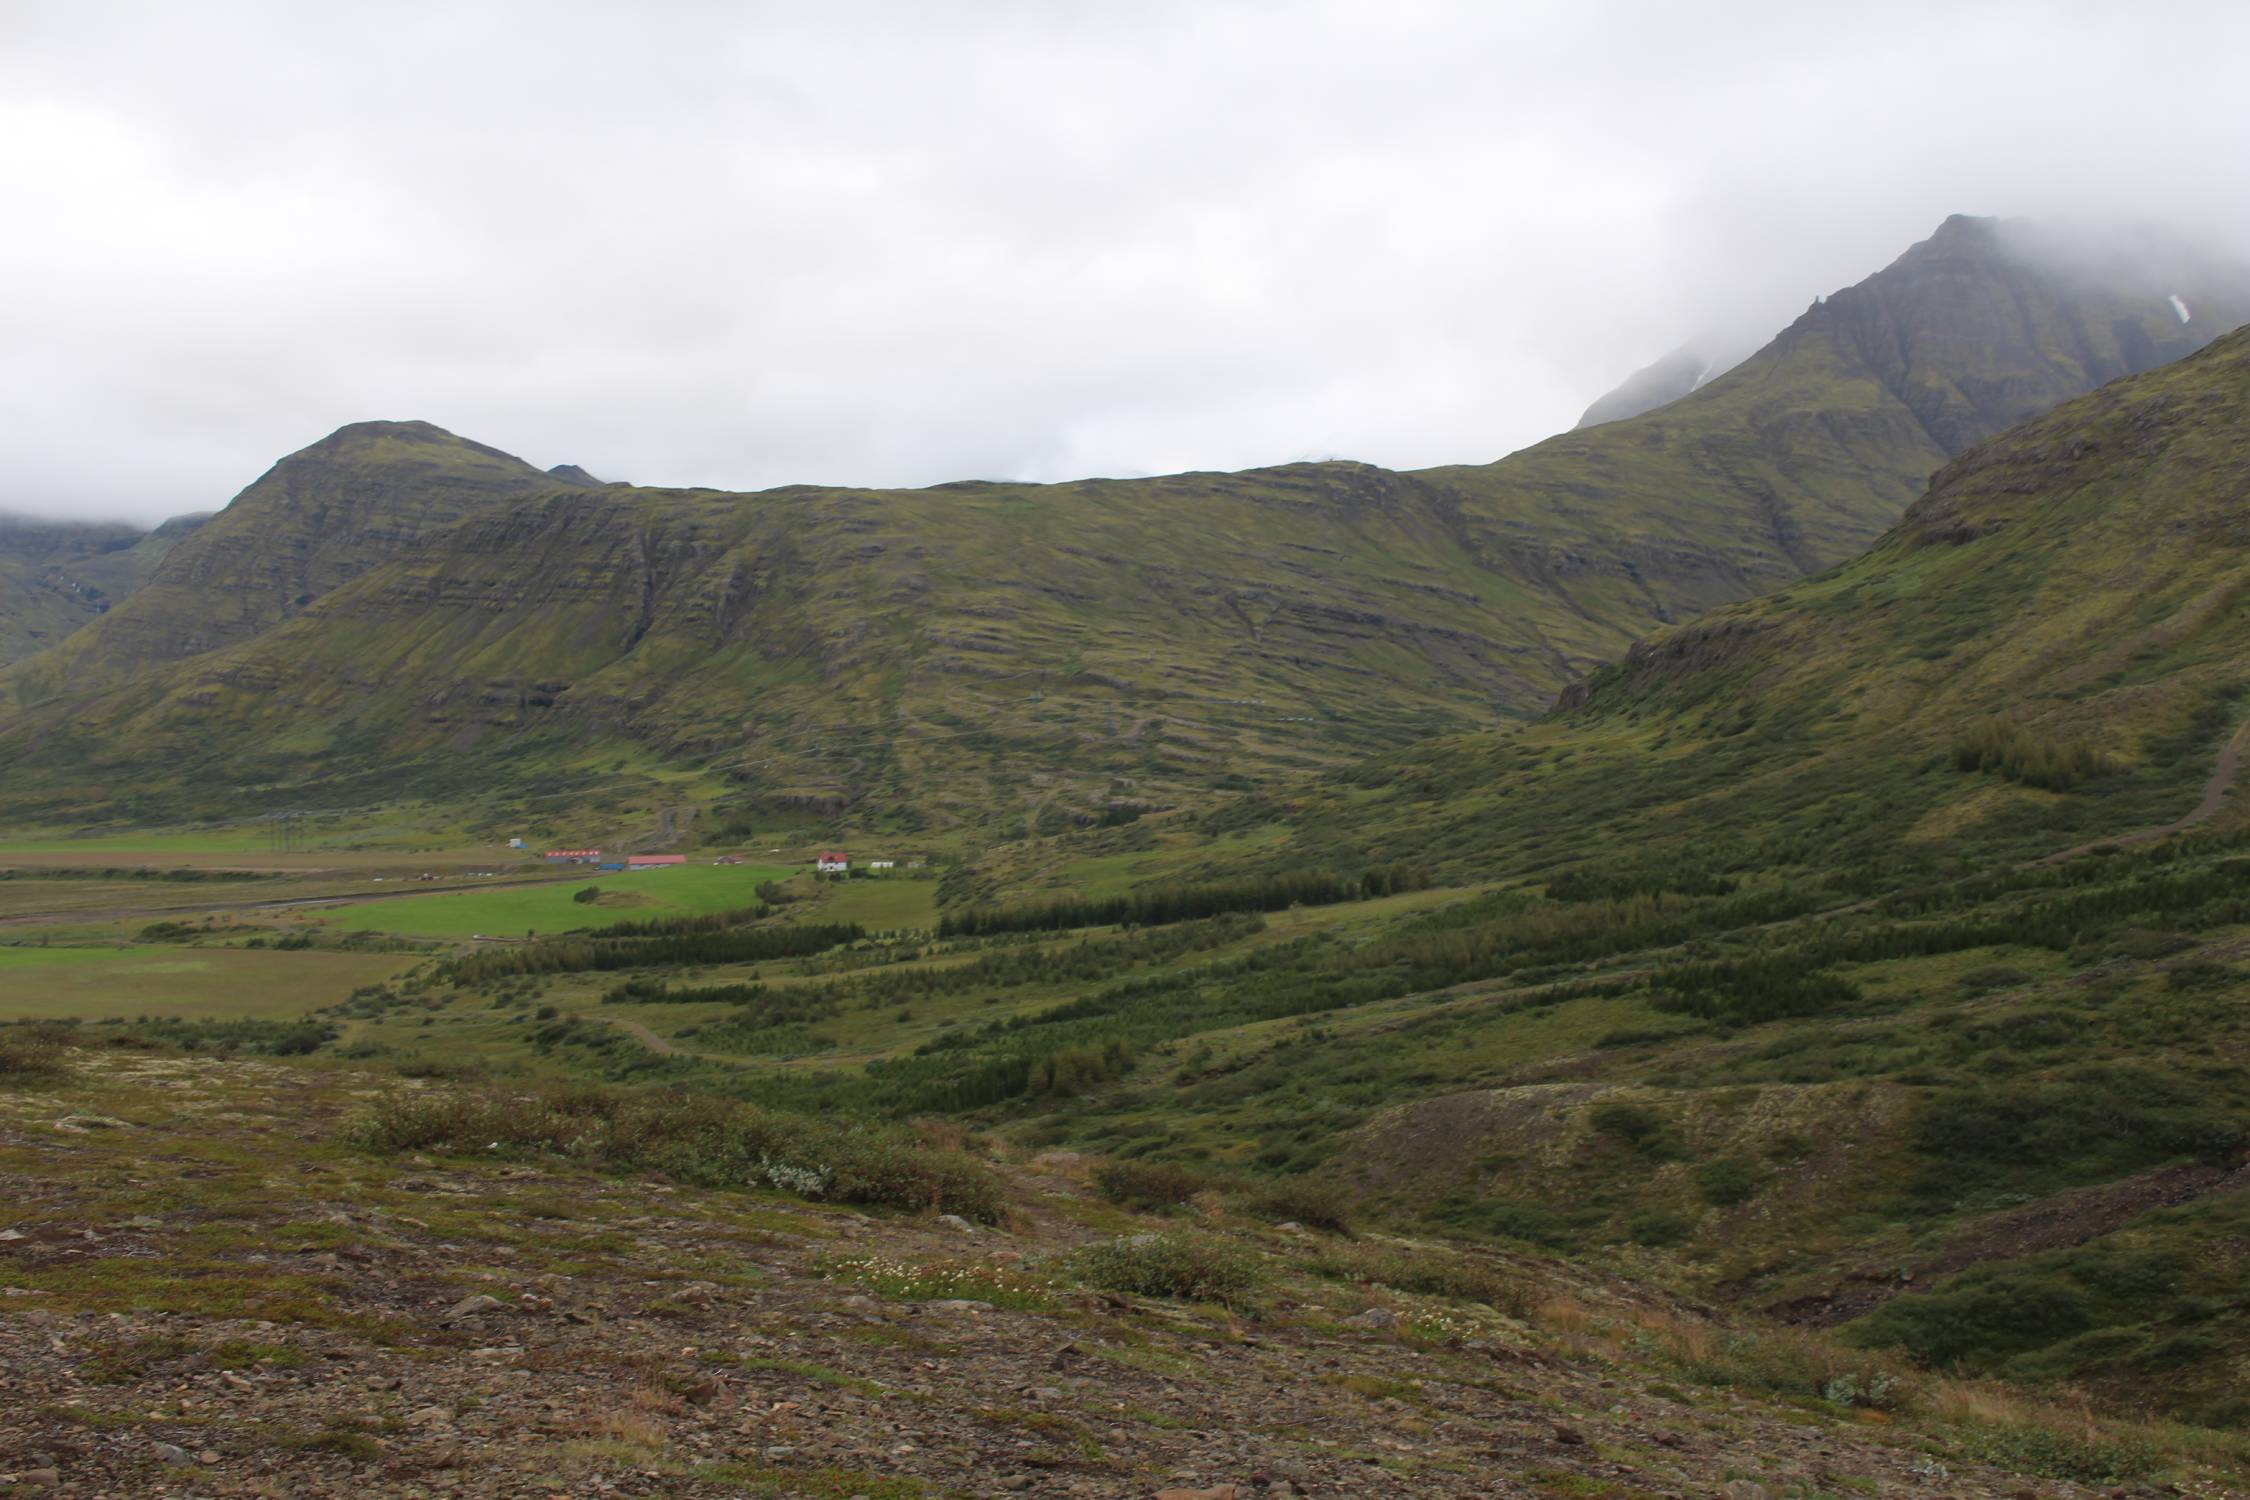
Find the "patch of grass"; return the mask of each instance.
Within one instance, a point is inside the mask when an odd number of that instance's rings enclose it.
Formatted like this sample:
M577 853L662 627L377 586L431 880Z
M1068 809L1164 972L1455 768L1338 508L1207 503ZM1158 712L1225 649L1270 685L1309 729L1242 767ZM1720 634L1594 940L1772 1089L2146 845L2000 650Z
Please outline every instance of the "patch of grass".
M1036 1273L981 1263L950 1261L915 1263L869 1255L845 1258L823 1257L814 1263L817 1275L862 1286L884 1297L902 1301L965 1300L1027 1310L1049 1310L1055 1305L1053 1280Z
M191 1340L171 1335L155 1335L103 1347L80 1366L80 1374L88 1383L98 1385L125 1385L137 1382L159 1365L182 1358L194 1350Z
M1116 1293L1212 1303L1240 1311L1252 1307L1271 1277L1259 1258L1244 1247L1212 1236L1170 1233L1136 1235L1081 1248L1070 1259L1071 1272L1088 1285Z
M813 1383L875 1397L898 1394L877 1382L808 1362L774 1357L732 1356L708 1350L702 1357L704 1362L749 1372L785 1374Z
M1402 1247L1336 1246L1299 1262L1311 1273L1332 1280L1384 1286L1400 1292L1486 1305L1513 1316L1521 1316L1531 1302L1532 1288L1524 1279L1496 1262L1471 1255Z

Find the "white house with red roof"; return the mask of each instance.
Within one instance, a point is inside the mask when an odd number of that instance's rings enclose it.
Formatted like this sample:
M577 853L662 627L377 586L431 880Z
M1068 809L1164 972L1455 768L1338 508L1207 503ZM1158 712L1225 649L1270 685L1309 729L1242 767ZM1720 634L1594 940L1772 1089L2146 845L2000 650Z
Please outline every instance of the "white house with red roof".
M840 851L819 852L816 859L816 870L823 873L841 873L849 871L849 863L847 855Z

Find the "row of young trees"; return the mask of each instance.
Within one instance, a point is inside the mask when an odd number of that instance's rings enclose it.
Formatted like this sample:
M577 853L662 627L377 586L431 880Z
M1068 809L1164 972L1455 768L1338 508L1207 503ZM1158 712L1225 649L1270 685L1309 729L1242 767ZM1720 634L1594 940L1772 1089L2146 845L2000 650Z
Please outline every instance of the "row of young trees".
M2039 734L2008 718L1988 720L1964 733L1954 746L1953 757L1956 768L1964 772L1989 772L2020 783L2060 793L2111 768L2107 759L2089 743Z
M467 985L532 974L607 971L674 964L703 965L764 962L815 954L865 938L865 929L856 923L736 928L718 931L643 938L569 937L546 940L509 948L492 948L445 963L436 973L440 982Z
M945 966L911 965L883 969L819 986L819 991L863 1008L906 1003L947 994L1069 983L1097 983L1132 969L1227 944L1263 931L1264 919L1257 914L1235 913L1107 940L1081 939L1066 946L1021 946L984 953L966 963Z
M1410 864L1398 863L1369 870L1356 876L1311 872L1162 887L1105 898L1067 896L1006 907L979 907L943 917L937 930L940 938L1113 925L1158 925L1206 918L1226 913L1279 911L1293 905L1323 905L1366 899L1424 888L1428 875Z
M771 907L762 903L756 906L692 915L624 921L588 930L580 935L596 938L627 938L688 935L720 931L748 925L773 915Z

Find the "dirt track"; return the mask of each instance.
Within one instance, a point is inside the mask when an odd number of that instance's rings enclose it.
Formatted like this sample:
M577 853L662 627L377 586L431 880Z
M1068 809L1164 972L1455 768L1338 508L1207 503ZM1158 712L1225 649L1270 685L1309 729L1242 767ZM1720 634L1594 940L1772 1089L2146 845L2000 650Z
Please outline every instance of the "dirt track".
M642 1023L619 1016L611 1015L604 1018L611 1024L628 1033L657 1054L669 1056L689 1056L696 1055L664 1038Z
M2246 720L2222 748L2205 783L2201 799L2188 813L2170 823L2093 841L2046 856L2036 863L2053 864L2080 856L2101 848L2131 847L2181 832L2210 820L2221 810L2237 779L2245 750L2250 747L2250 720Z

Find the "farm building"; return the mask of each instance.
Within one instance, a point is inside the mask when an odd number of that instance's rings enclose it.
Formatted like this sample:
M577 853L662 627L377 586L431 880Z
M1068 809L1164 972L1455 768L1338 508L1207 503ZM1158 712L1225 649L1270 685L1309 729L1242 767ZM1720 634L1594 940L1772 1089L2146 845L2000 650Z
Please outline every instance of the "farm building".
M686 864L686 856L677 854L628 855L626 863L629 869L640 869L679 866Z
M896 861L891 859L878 859L870 861L869 866L870 870L889 870L896 867Z
M551 850L543 852L541 856L543 862L551 864L599 864L602 860L602 852L598 849L585 849L581 850Z
M821 852L816 859L816 870L825 873L839 873L848 871L849 863L847 855L842 852Z

